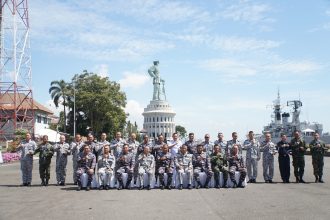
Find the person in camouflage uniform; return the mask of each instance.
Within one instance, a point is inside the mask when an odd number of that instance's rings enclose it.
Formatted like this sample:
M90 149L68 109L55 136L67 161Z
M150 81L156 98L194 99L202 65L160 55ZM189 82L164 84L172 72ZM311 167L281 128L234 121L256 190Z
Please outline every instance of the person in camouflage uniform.
M118 183L118 190L120 190L124 188L129 189L130 187L131 181L133 177L133 171L135 163L135 158L133 154L131 153L129 153L129 148L128 144L124 144L122 150L122 151L116 159L116 176ZM122 174L127 172L128 176L126 186L124 186Z
M96 147L97 146L95 150L94 151L95 157L96 155L96 159L98 162L98 157L102 155L104 151L103 148L103 147L107 145L108 146L110 146L110 144L107 140L107 136L106 133L102 133L101 136L101 140L97 143Z
M240 141L238 140L238 136L237 132L233 132L232 135L232 140L227 141L227 144L225 149L226 153L226 157L228 158L230 157L232 152L233 152L232 149L235 145L236 146L238 147L238 154L241 155L242 153L242 145Z
M220 172L222 172L224 182L222 186L223 188L227 188L228 173L227 162L224 153L223 155L220 147L217 143L214 147L213 153L212 153L210 157L211 167L214 174L215 184L215 188L220 188Z
M39 172L41 180L41 185L46 186L49 184L50 175L50 171L51 159L54 153L54 149L52 145L48 142L48 136L46 135L44 135L42 139L43 142L37 147L34 153L34 154L39 153Z
M324 183L323 178L322 180L323 175L324 157L325 154L328 150L323 141L320 140L320 136L318 133L314 133L314 140L309 144L312 156L312 162L314 173L315 178L315 182Z
M198 189L203 186L202 185L200 179L200 173L204 171L207 176L205 183L203 187L205 188L209 188L209 183L213 175L213 173L211 167L210 160L209 156L207 152L203 152L203 145L201 144L197 146L197 153L193 155L193 169L195 181L198 183L195 186L196 189ZM211 151L208 152L212 152L212 149Z
M188 178L188 189L192 189L192 185L193 169L193 160L192 162L193 155L188 153L186 145L182 145L180 149L180 151L175 158L175 164L177 171L179 182L179 190L182 190L183 188L183 174L186 173Z
M116 160L121 153L123 148L123 147L125 143L125 141L126 140L122 139L122 135L121 132L116 132L116 136L114 140L111 141L110 145L111 153L112 151L116 158Z
M166 188L170 190L173 187L171 187L173 175L174 165L174 158L173 158L171 153L168 152L168 146L165 144L162 148L162 152L161 152L157 155L156 162L156 169L158 172L159 176L160 188L163 190L165 186L164 175L166 172L167 176L167 183Z
M290 146L292 150L292 161L294 169L294 174L296 178L296 182L299 183L305 183L305 181L303 179L305 163L304 155L307 148L304 140L301 139L299 131L295 131L294 134L294 138L291 140L290 145Z
M184 145L186 145L187 149L189 154L195 154L197 151L197 147L198 143L194 140L194 133L189 133L189 137L188 141L186 141ZM180 148L181 150L181 147Z
M76 171L77 173L78 165L77 158L80 152L83 151L83 146L85 145L83 141L81 140L81 136L80 134L76 134L75 139L71 144L70 147L72 155L73 169L73 179L74 185L77 185L77 176Z
M225 155L225 151L226 149L227 143L224 139L223 133L219 132L218 134L218 138L214 143L214 145L219 145L221 150L222 155Z
M36 143L31 139L31 134L27 133L25 137L25 140L22 140L18 147L16 149L20 154L21 156L20 160L21 166L23 186L31 186L32 178L33 161L33 157L34 151L36 147Z
M271 140L271 135L270 133L266 133L265 136L265 142L264 140L261 144L260 149L263 153L263 159L262 163L263 167L263 176L266 184L267 183L273 183L272 178L273 180L274 172L274 155L277 153L276 146Z
M201 143L203 146L204 153L205 151L208 157L209 156L212 154L214 145L210 140L210 136L209 134L205 134L204 138L204 142Z
M134 154L135 155L137 154L137 150L140 144L136 139L136 134L134 133L133 132L130 136L130 138L127 143L129 146L129 152Z
M162 148L164 144L166 144L164 137L161 133L158 137L158 139L155 143L151 150L154 157L156 158L158 153L162 151Z
M142 188L147 188L149 191L151 188L151 182L154 176L155 170L155 160L154 156L150 153L150 148L147 146L146 146L142 154L140 154L137 162L139 166L138 171L139 169L139 176L140 186L140 190L144 189ZM148 180L145 187L144 182L144 174L147 174L148 176Z
M228 158L229 166L229 172L230 178L231 180L234 184L233 188L239 187L244 188L243 183L245 179L247 172L245 166L244 160L241 154L237 153L239 152L239 147L236 145L232 147L232 152L229 154L232 155ZM240 173L240 177L238 185L235 179L235 171L239 171Z
M259 141L254 138L254 133L253 131L249 131L249 138L243 142L243 147L246 151L246 163L247 171L249 179L248 183L256 183L256 181L258 170L258 162L260 159L260 145Z
M54 146L54 149L56 153L56 173L57 185L65 186L66 170L67 162L67 158L70 153L70 148L69 144L65 142L65 137L66 136L62 135L60 137L60 142Z
M137 148L135 152L137 152L134 155L135 161L138 161L138 158L141 153L143 153L143 149L148 146L151 150L152 148L152 146L149 140L149 137L146 133L143 137L143 141ZM134 166L134 184L136 187L136 184L138 176L138 163L135 163Z
M109 144L107 144L103 146L103 152L100 156L98 162L98 174L100 186L99 189L101 190L105 188L107 191L110 187L110 181L112 176L113 176L115 165L116 160L114 155L110 152L110 149Z
M91 183L93 179L95 166L96 166L96 157L91 151L90 146L86 145L83 148L83 152L81 152L78 156L77 161L78 159L78 169L76 174L77 174L78 187L77 190L80 191L82 187L81 180L81 174L82 176L85 172L88 176L88 180L86 190L89 191L91 186Z

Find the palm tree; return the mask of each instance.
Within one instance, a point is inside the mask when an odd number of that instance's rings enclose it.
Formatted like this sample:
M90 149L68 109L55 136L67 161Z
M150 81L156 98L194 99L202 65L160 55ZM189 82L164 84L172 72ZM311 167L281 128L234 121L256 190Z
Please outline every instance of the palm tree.
M60 97L63 101L63 105L64 119L64 131L66 134L66 116L67 118L66 111L66 106L70 100L70 85L63 80L59 80L61 81L53 81L51 82L51 86L49 89L49 93L56 107L58 107Z

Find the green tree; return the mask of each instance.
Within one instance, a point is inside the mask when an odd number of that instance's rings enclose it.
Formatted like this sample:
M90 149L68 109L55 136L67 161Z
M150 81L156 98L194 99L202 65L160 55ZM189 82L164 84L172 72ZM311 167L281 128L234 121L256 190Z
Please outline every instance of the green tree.
M185 128L185 127L178 125L175 127L176 134L177 132L180 137L181 138L185 138L187 134L187 132Z
M126 115L124 111L126 104L126 94L120 90L120 85L114 81L110 81L108 77L101 77L95 73L90 73L85 70L82 74L78 74L73 77L73 81L75 79L76 118L77 132L81 134L86 135L90 130L94 132L95 135L99 135L103 132L107 133L110 139L114 137L115 132L119 131L123 132L126 122ZM69 123L69 129L71 133L73 130L73 103L71 100L70 104Z
M124 137L128 137L133 133L135 133L138 141L140 141L140 135L137 124L135 121L133 125L129 120L126 124L126 125L123 132Z
M63 80L59 80L61 81L53 81L51 82L51 86L49 89L49 93L56 107L58 107L60 99L64 100L63 101L63 115L64 119L63 124L63 130L65 134L66 132L66 125L67 117L66 110L66 106L69 104L71 96L71 90L70 85Z

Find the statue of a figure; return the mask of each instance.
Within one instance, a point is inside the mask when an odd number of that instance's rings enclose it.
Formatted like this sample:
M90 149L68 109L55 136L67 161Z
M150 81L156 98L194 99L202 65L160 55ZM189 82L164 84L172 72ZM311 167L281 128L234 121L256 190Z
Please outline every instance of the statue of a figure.
M153 63L154 65L149 68L148 71L149 75L153 78L154 91L153 92L153 100L166 100L165 87L165 80L161 79L160 77L160 73L158 69L158 67L159 61L154 61Z

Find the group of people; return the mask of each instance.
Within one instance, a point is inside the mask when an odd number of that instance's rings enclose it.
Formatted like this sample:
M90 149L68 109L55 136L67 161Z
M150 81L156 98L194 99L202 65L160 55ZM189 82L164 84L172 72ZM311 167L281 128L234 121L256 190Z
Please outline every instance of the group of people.
M144 135L141 144L136 139L136 134L132 133L127 141L123 139L121 133L117 132L114 140L108 143L106 133L101 134L100 142L95 140L93 135L89 133L87 141L82 141L81 135L77 134L74 141L69 145L64 135L60 135L60 142L53 145L49 143L46 134L42 139L42 143L37 146L31 138L31 134L26 134L26 138L20 144L17 149L21 154L21 166L23 186L30 186L32 179L33 155L39 153L39 171L42 185L46 186L49 184L51 159L56 151L56 175L57 185L65 186L68 155L72 154L73 166L73 181L78 191L82 189L81 175L86 174L88 178L86 190L90 190L92 181L95 173L97 174L100 189L110 189L110 180L115 176L118 190L131 188L132 180L135 187L139 183L139 189L151 189L151 179L156 178L159 182L160 189L173 189L173 175L177 176L178 188L183 189L183 179L187 178L188 183L187 188L192 190L193 180L195 188L209 188L212 176L214 179L216 188L227 188L228 177L233 183L233 187L244 187L244 183L247 174L249 183L256 183L258 168L258 162L262 155L263 175L265 183L272 183L274 172L274 156L278 154L280 172L283 183L289 183L290 175L290 156L292 156L292 162L297 183L305 183L303 178L305 163L304 157L307 147L299 132L294 132L294 136L289 143L287 137L283 134L280 142L276 144L272 142L270 133L265 134L265 140L261 142L255 139L253 131L249 131L248 139L241 143L236 132L232 132L232 140L225 141L222 133L218 133L218 138L213 144L210 140L210 136L206 133L204 142L195 141L194 133L189 133L189 139L183 144L179 139L177 133L173 133L171 140L166 141L163 135L159 135L155 143L150 141L148 135ZM315 182L323 183L323 157L327 150L326 145L320 140L319 133L314 133L314 139L309 145L312 156L312 162L314 170ZM239 182L235 178L235 171L240 173ZM205 182L201 181L201 174L206 174ZM124 185L123 173L127 173L127 179ZM243 155L243 149L246 150L245 161ZM220 172L223 176L223 182L220 181ZM144 175L149 176L144 183Z

